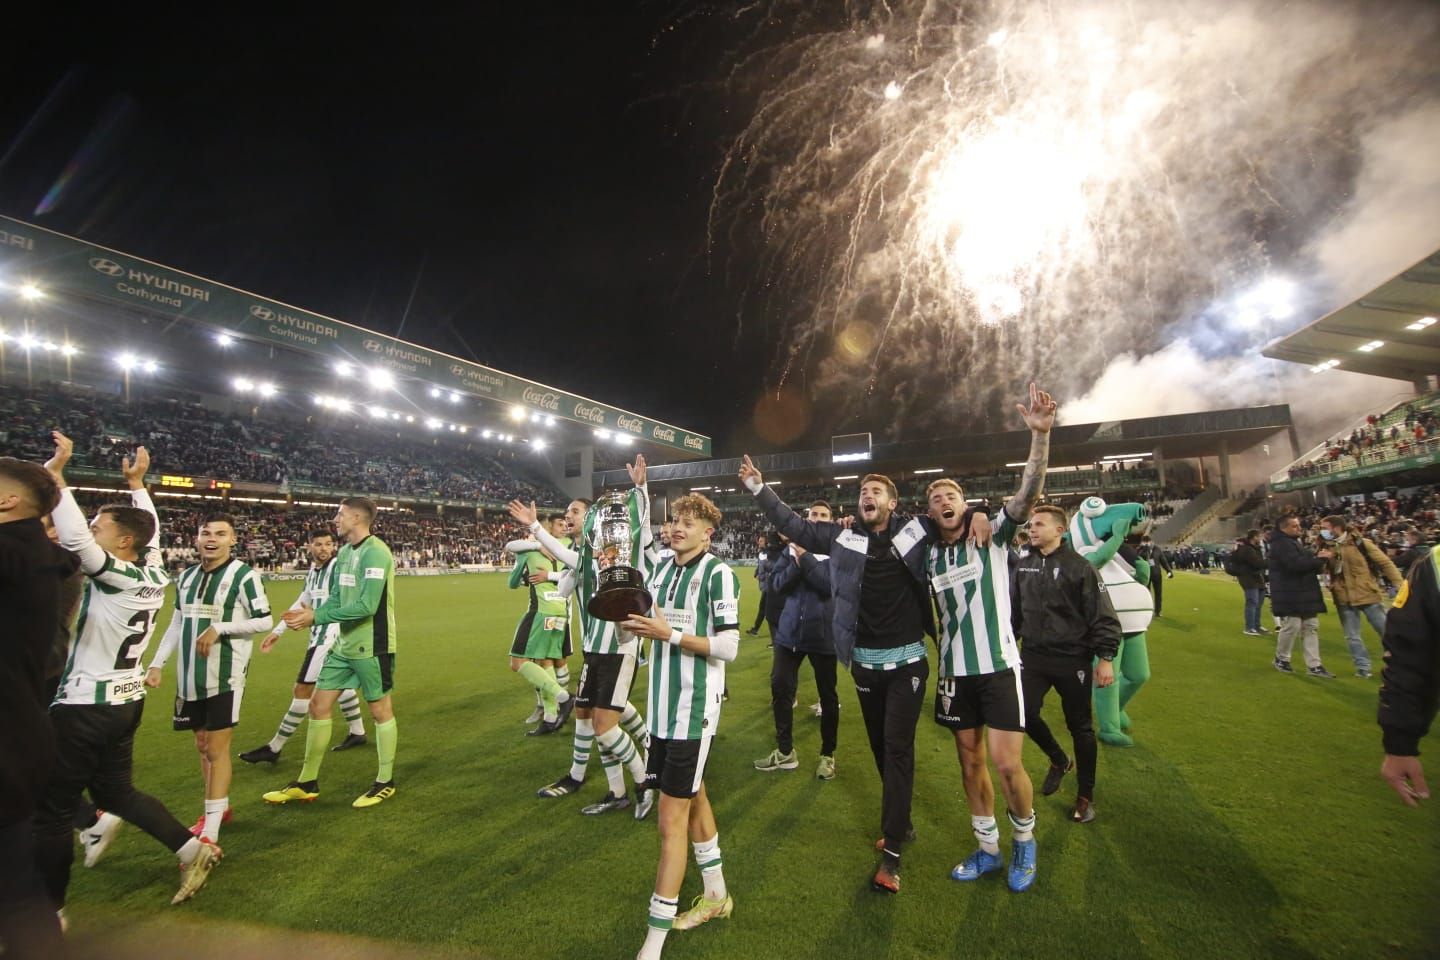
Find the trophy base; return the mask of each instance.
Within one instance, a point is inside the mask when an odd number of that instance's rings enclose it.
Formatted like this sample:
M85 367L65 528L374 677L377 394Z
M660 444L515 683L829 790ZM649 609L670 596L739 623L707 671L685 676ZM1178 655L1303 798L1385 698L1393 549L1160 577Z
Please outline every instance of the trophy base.
M646 589L643 575L633 568L616 565L600 571L598 577L598 589L587 605L587 612L596 618L611 622L622 621L632 614L648 614L653 606L653 599Z
M621 622L632 614L648 615L653 605L653 599L647 591L639 588L623 587L615 587L593 597L587 606L587 611L593 616L599 619L612 622Z

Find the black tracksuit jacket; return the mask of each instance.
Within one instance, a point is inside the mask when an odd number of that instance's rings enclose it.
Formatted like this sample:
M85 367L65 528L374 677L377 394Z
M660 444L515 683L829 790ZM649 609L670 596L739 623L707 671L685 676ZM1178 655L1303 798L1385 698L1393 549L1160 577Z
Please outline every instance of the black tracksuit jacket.
M1100 657L1110 659L1116 655L1122 636L1120 622L1097 571L1064 540L1061 545L1047 557L1034 548L1016 564L1012 576L1012 622L1016 636L1022 638L1022 663L1025 654L1055 657Z

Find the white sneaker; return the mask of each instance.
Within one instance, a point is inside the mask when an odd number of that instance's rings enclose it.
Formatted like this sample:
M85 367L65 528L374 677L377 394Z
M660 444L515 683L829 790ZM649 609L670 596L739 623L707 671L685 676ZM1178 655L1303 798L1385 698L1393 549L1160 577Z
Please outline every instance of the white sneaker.
M822 716L823 712L822 706L820 702L817 702L811 705L810 710L814 716L818 717Z
M99 861L117 834L124 821L116 815L102 812L94 826L80 832L80 839L84 852L84 866L89 869Z

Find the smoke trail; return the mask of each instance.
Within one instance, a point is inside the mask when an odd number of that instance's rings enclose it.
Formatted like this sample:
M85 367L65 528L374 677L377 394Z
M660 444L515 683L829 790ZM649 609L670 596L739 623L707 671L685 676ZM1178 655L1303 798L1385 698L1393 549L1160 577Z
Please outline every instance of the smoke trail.
M815 376L818 410L886 412L895 433L914 433L1000 415L1028 378L1039 377L1064 397L1095 396L1097 380L1131 394L1131 416L1155 411L1123 381L1146 369L1116 357L1160 354L1159 369L1189 365L1188 409L1231 405L1227 379L1212 376L1216 359L1242 355L1262 339L1336 304L1322 265L1345 259L1347 247L1375 229L1366 210L1347 202L1352 192L1392 176L1365 147L1382 139L1424 139L1423 111L1440 103L1433 50L1440 18L1422 4L1203 2L1179 5L1157 0L1079 4L897 2L848 6L842 23L821 23L804 4L777 2L747 6L735 19L753 34L732 65L730 92L756 100L717 177L711 220L712 249L760 263L739 309L742 320L782 323L786 335L776 360L778 377ZM1286 274L1302 279L1286 309L1245 307L1245 292L1266 278ZM1403 167L1411 183L1437 185L1428 150ZM1387 266L1391 274L1433 249L1422 245ZM1351 226L1324 245L1320 235L1337 216ZM1366 271L1380 270L1396 250L1393 244Z

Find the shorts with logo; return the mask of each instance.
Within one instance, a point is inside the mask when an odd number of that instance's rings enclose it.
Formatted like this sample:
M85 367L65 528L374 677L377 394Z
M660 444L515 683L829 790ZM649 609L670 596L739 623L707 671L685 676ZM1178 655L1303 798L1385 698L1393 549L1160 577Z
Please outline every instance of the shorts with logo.
M227 692L198 700L187 700L179 697L175 699L172 723L174 730L201 730L214 731L237 727L244 690L242 685Z
M546 616L531 610L518 622L510 652L511 657L535 660L555 660L564 657L564 645L568 637L568 618L561 616Z
M935 723L952 730L964 730L985 726L1001 731L1023 732L1025 728L1025 713L1024 696L1019 666L994 673L958 677L938 678L934 707Z
M347 659L332 649L325 659L317 681L317 688L324 690L339 690L358 689L365 701L373 703L389 694L393 688L393 679L395 660L395 654L384 654L356 659Z
M636 669L636 655L632 652L609 654L585 653L576 695L576 706L584 708L623 711L627 704Z
M704 772L714 735L707 735L697 739L671 739L652 737L648 753L645 785L646 789L658 789L665 795L683 799L694 798L703 783Z

